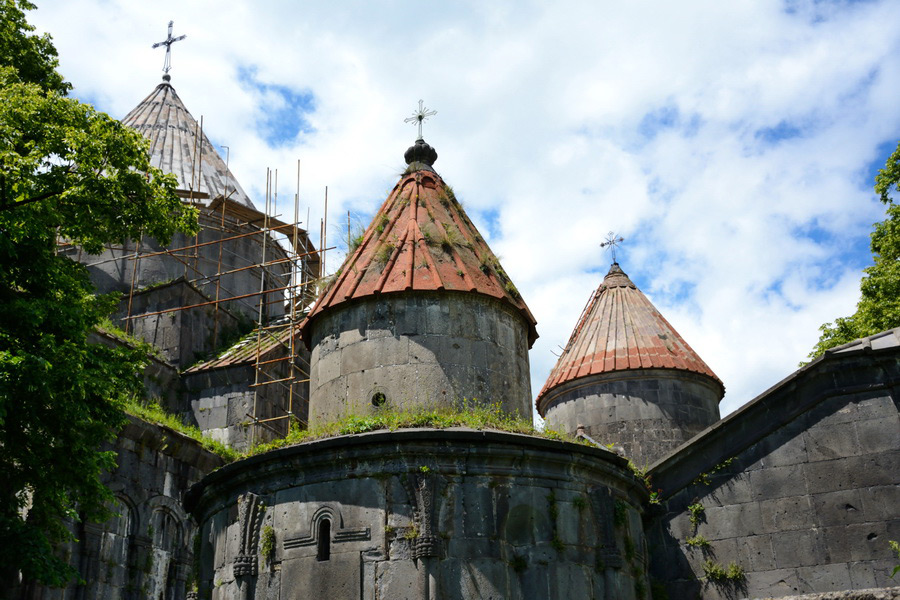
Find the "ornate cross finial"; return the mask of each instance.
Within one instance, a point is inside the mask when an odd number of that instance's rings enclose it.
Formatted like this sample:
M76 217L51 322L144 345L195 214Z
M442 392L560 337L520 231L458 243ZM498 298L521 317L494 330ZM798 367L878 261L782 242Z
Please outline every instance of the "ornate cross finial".
M172 38L173 21L169 21L167 39L163 41L153 44L152 48L157 48L161 46L166 46L166 51L163 70L165 74L164 79L166 79L171 68L170 57L171 45L175 42L185 39L186 35L182 35L177 37Z
M617 237L613 231L608 232L606 240L602 243L600 245L601 248L608 248L611 250L612 258L612 262L616 264L616 248L620 243L624 241L624 238L620 236Z
M423 140L422 123L430 117L436 115L438 111L430 111L424 107L423 100L418 100L418 110L413 112L413 116L404 119L404 123L418 123L418 135L417 140Z

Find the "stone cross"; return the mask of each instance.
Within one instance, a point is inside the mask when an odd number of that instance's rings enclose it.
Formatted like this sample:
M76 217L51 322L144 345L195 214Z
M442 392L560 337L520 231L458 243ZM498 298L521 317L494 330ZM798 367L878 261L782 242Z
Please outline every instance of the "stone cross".
M166 51L163 71L167 75L171 68L170 57L171 45L175 42L185 39L186 35L182 35L177 37L172 38L173 21L169 21L167 39L163 41L153 44L152 48L157 48L161 46L166 46Z
M617 237L613 231L608 232L606 240L602 243L600 245L601 248L608 248L611 250L612 258L612 262L616 264L616 248L618 244L624 241L624 238L620 236Z
M423 104L423 100L418 100L418 110L413 112L412 116L405 119L405 123L418 123L418 135L417 140L422 140L423 138L422 123L428 118L437 114L437 111L429 111Z

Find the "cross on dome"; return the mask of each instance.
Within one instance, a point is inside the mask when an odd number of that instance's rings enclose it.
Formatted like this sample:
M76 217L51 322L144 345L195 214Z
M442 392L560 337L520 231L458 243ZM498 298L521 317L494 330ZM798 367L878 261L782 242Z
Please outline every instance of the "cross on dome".
M602 243L600 245L601 248L608 248L611 250L612 258L612 262L616 264L616 248L620 243L624 241L624 238L620 236L617 237L613 231L608 232L606 240Z
M169 21L168 28L167 39L157 43L153 44L152 48L154 49L164 45L166 47L166 51L163 70L165 74L163 79L167 81L171 78L168 74L171 68L170 54L171 50L171 45L176 42L185 39L187 35L183 35L176 37L172 37L173 21Z
M423 100L418 100L418 110L413 112L413 116L403 119L405 123L418 123L418 135L417 140L423 140L423 130L422 123L430 117L436 115L437 111L432 110L430 111L424 107Z

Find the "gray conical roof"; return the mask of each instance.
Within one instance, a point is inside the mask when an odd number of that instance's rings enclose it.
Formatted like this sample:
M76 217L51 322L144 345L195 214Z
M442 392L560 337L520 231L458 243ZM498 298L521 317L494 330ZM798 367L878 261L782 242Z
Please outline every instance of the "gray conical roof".
M225 194L227 183L228 199L253 208L253 203L233 176L227 171L225 162L204 134L200 143L194 145L199 129L198 123L188 111L170 83L165 81L159 85L123 119L122 123L137 130L151 141L151 164L168 173L174 174L178 180L178 188L184 197L189 197L191 189L195 192L194 199L199 203L208 204L217 197Z

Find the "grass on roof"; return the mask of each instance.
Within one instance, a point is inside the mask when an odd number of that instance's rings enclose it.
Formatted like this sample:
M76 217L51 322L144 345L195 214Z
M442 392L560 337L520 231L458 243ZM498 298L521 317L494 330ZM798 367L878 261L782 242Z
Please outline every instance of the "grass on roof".
M587 443L573 437L551 429L537 430L530 420L504 412L499 403L486 404L465 401L453 406L396 408L388 406L381 407L371 414L349 414L336 421L306 429L293 426L286 437L257 445L248 452L248 457L284 447L325 438L383 430L392 431L405 428L428 427L442 429L454 427L466 427L479 430L493 430L530 435L554 440Z
M124 412L148 422L168 427L197 441L206 449L220 456L228 462L241 458L241 454L222 443L205 435L195 426L187 425L177 416L167 412L159 405L151 401L142 401L134 399L127 402L123 407Z

